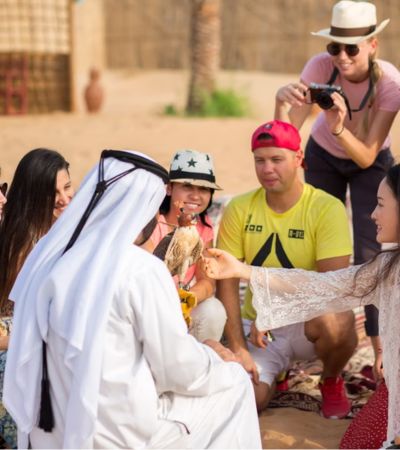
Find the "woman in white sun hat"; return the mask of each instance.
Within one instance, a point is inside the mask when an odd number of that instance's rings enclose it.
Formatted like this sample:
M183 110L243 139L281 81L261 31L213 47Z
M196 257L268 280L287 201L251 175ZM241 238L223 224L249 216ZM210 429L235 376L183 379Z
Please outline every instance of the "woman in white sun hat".
M186 149L175 153L171 161L169 173L169 182L167 186L167 194L161 207L158 224L151 237L154 247L158 245L164 237L178 225L178 217L182 208L185 213L198 215L196 227L205 249L213 247L214 233L212 224L207 212L212 203L213 192L222 188L216 183L213 161L210 154ZM217 341L221 339L227 316L223 304L215 296L215 281L206 276L200 264L193 264L188 269L184 282L185 287L196 296L197 305L191 313L192 321L189 330L194 337L201 342L207 339L212 339ZM177 284L177 277L174 278Z
M377 36L388 24L389 18L378 24L375 7L372 3L343 0L335 4L332 11L331 27L311 34L322 38L327 42L326 51L311 58L306 64L298 82L281 87L276 94L276 118L289 121L300 129L311 111L309 87L311 83L333 84L341 87L348 100L348 107L343 96L336 92L329 96L334 106L319 113L313 125L305 153L305 181L326 191L344 201L349 187L352 211L354 242L354 264L361 264L375 255L381 247L375 240L376 227L369 216L374 208L378 186L393 162L390 146L389 132L400 105L400 76L398 70L390 63L376 58L378 46ZM374 374L377 379L382 378L380 344L378 329L378 311L371 305L366 308L366 331L373 343L375 355Z

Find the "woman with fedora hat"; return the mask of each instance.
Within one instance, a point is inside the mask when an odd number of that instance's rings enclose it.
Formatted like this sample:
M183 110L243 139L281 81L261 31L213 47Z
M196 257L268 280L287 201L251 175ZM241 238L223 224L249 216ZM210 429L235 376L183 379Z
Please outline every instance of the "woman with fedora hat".
M290 121L300 129L312 109L308 91L311 83L339 85L344 95L336 91L330 95L334 106L319 113L313 125L305 154L305 181L330 193L345 202L347 188L349 188L352 211L354 242L354 264L361 264L375 255L381 247L375 240L376 227L370 217L374 205L378 186L393 162L390 146L389 132L400 105L400 73L390 62L376 59L378 45L377 36L388 24L389 18L377 24L376 7L370 2L343 0L333 5L331 27L311 34L327 40L326 51L311 58L306 64L298 82L281 87L276 94L276 118ZM370 304L366 309L365 331L371 338L375 354L374 374L377 379L382 378L381 362L382 358L378 329L378 311Z
M198 215L196 227L205 249L213 247L214 234L212 224L207 212L212 203L213 192L222 188L216 183L213 161L211 155L193 150L181 150L174 155L171 161L169 175L169 182L167 186L167 194L160 208L160 214L157 227L151 237L154 247L158 245L162 239L178 225L178 217L183 209L184 213ZM206 276L200 264L193 264L188 270L185 277L184 284L197 299L197 305L191 313L192 321L189 330L194 337L201 342L207 339L212 339L217 341L221 339L227 316L223 303L214 297L215 289L215 281Z

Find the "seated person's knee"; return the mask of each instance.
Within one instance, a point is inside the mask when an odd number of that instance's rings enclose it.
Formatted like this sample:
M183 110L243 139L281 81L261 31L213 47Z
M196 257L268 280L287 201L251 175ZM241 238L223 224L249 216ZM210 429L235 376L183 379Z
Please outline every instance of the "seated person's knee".
M355 320L353 310L335 314L326 314L306 322L305 327L305 333L308 339L312 342L323 341L330 347L346 346L353 347L357 346L357 334L355 328Z
M218 341L221 339L227 318L226 310L222 303L216 297L210 297L199 304L193 309L192 314L193 323L191 333L193 335L200 341L207 339L213 339Z

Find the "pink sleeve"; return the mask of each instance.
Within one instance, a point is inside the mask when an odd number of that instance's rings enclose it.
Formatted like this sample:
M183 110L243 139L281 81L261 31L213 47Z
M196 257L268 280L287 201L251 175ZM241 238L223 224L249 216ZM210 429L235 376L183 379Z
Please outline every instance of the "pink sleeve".
M301 80L302 80L308 85L312 82L323 84L327 83L331 77L334 69L334 66L328 53L320 53L311 58L306 64L300 76Z
M378 104L378 109L393 112L399 111L400 107L400 74L396 67L385 61L379 61L379 64L382 70L383 74L377 85L377 95L376 100Z
M213 242L214 238L214 233L211 221L207 215L206 218L206 222L211 226L206 226L202 223L200 219L197 225L198 230L201 238L204 243L206 243L210 241Z

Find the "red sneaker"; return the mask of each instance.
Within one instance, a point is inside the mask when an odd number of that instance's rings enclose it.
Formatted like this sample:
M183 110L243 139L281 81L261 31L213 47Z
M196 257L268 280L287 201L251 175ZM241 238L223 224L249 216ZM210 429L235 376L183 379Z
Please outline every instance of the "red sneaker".
M276 390L282 392L289 390L289 385L288 380L289 376L289 372L284 371L279 374L278 375L276 379Z
M344 385L344 380L340 377L326 377L323 383L319 382L319 387L321 392L322 398L321 412L325 418L338 419L346 417L350 411L351 407L351 404L347 397Z

